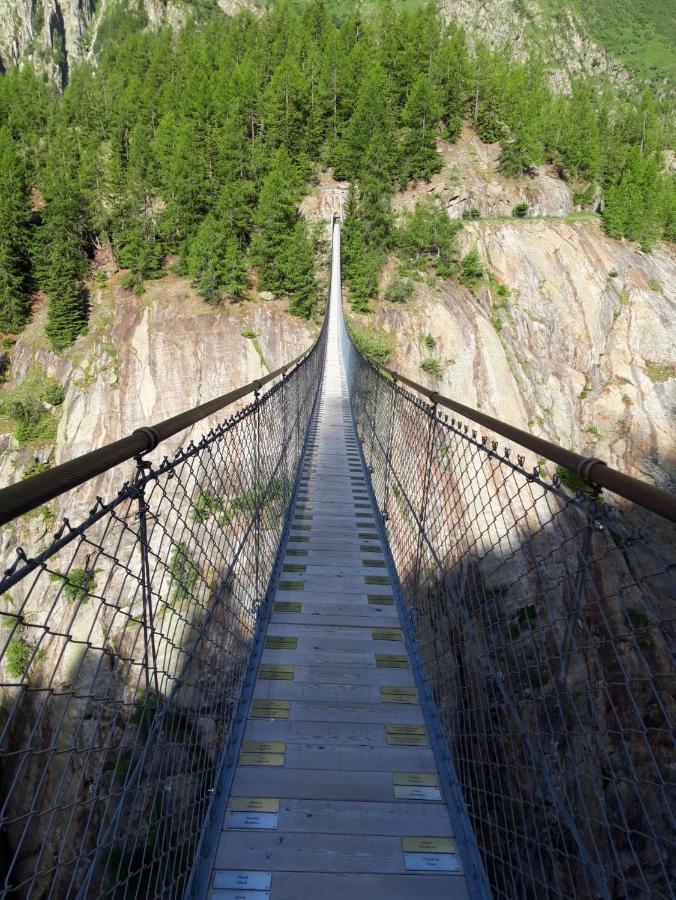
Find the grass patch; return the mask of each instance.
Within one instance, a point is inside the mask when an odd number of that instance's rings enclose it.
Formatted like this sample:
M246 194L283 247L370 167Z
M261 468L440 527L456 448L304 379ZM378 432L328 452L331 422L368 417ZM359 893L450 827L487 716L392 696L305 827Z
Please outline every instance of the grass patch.
M95 571L85 568L75 568L65 574L55 573L49 576L52 581L60 581L64 583L63 592L69 603L85 603L89 600L95 586Z
M385 366L391 357L393 350L391 339L383 333L372 326L368 329L358 329L348 319L347 328L350 338L358 351L376 366Z
M433 358L427 358L421 362L420 367L424 372L434 378L440 378L443 373L442 367L439 361Z
M582 429L583 433L589 434L596 438L600 438L603 437L596 426L589 426Z
M222 527L228 525L237 517L241 515L253 515L257 509L263 510L280 500L285 503L291 495L291 484L288 478L283 476L272 479L269 483L254 486L233 497L223 497L207 489L200 493L192 503L191 516L193 520L201 524L206 523L211 517L216 517L218 525Z
M658 363L651 360L645 360L646 369L648 376L653 383L662 383L676 377L676 366Z
M47 652L43 649L36 649L24 636L26 630L24 625L18 623L18 617L12 616L5 616L2 623L7 627L15 627L14 635L7 646L3 659L8 673L12 678L19 679L27 675L30 668L42 660Z
M587 380L585 380L585 383L579 395L579 400L584 401L589 394L590 394L592 389L591 386Z
M26 467L21 476L22 481L30 478L48 471L51 467L49 463L40 461L39 459L35 458L33 463Z
M530 604L518 609L515 618L510 624L510 636L512 640L516 640L521 634L523 630L528 630L530 623L535 621L537 617L537 611L534 604Z
M170 585L171 608L177 601L181 602L192 597L200 575L199 569L191 558L186 543L180 542L173 547L168 568L171 580Z
M212 516L224 511L224 502L222 498L209 490L206 490L200 494L192 504L191 515L193 521L203 524Z
M592 485L588 483L579 475L575 472L559 464L556 468L556 477L560 483L574 493L590 495L594 493L594 489Z
M56 379L51 378L39 367L33 367L20 383L0 396L0 428L11 431L21 447L40 446L54 443L61 412L60 408L64 400L64 389Z
M5 662L8 673L11 677L16 679L21 678L27 673L32 657L32 647L21 637L15 637L9 643L5 656Z
M476 290L484 279L484 268L477 250L474 248L467 253L463 259L461 265L458 280L472 292Z
M259 357L262 367L270 370L263 355L262 349L258 340L258 334L250 328L247 328L240 334L245 338L251 341Z

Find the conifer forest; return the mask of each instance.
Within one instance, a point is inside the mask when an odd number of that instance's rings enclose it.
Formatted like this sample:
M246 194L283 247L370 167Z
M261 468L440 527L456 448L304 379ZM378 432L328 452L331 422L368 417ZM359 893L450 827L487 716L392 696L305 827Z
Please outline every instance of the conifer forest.
M544 61L516 62L507 49L492 50L478 41L471 50L462 27L442 24L436 6L392 3L336 15L323 0L298 5L279 2L263 15L209 16L202 10L179 31L143 29L143 14L124 5L100 27L98 60L76 64L62 93L26 66L0 76L0 331L17 334L30 316L30 296L41 290L49 300L46 333L52 348L62 350L87 328L90 265L97 248L109 247L132 289L141 293L169 259L209 303L236 302L255 286L288 298L291 312L311 319L319 304L314 271L319 238L298 213L298 203L320 171L331 168L335 177L350 182L349 209L344 236L345 276L354 308L365 309L376 288L379 268L389 247L415 248L433 258L439 274L454 272L452 237L460 224L424 207L396 226L391 206L392 194L412 180L429 178L440 166L437 137L453 142L465 121L472 124L484 142L501 142L500 172L513 177L549 161L574 188L577 202L600 213L607 234L637 242L647 252L661 239L676 240L676 187L661 158L674 139L668 103L652 94L580 77L568 93L552 91Z

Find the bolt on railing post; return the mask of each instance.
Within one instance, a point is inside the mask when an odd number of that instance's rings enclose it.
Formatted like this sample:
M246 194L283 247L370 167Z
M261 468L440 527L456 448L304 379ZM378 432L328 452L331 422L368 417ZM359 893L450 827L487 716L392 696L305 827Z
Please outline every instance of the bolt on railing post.
M140 456L135 459L137 467L135 481L139 488L138 503L139 528L138 530L141 559L141 583L143 610L144 665L146 688L146 698L150 698L151 682L150 662L152 659L152 678L157 703L159 699L159 687L157 667L157 657L155 639L154 617L153 613L149 556L149 545L147 524L148 506L144 483L145 471L151 468L151 463L144 460Z

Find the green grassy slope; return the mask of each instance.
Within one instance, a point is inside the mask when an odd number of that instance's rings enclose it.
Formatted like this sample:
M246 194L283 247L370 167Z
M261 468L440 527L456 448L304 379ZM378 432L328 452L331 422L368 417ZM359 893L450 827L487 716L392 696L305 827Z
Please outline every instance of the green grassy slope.
M566 13L572 12L580 29L598 45L639 77L669 90L676 90L676 2L672 0L536 0L554 30L558 21L567 21ZM513 0L516 12L525 12L527 19L527 0Z
M668 80L674 85L676 78L676 3L672 0L539 0L544 11L554 15L571 10L592 39L641 77L657 82Z

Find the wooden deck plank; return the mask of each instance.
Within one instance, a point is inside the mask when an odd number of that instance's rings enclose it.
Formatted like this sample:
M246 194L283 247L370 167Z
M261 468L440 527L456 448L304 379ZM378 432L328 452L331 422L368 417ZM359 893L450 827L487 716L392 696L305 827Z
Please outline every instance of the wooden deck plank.
M264 859L266 869L277 871L370 874L406 874L403 852L399 836L356 834L332 834L330 840L322 833L307 832L301 833L277 831L233 831L223 832L216 856L216 868L237 868L250 869L260 865Z

